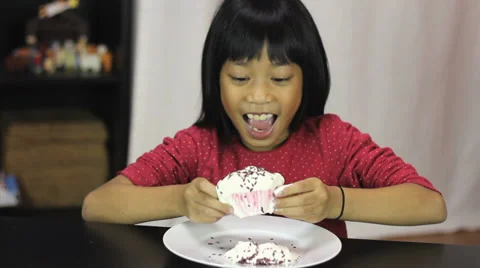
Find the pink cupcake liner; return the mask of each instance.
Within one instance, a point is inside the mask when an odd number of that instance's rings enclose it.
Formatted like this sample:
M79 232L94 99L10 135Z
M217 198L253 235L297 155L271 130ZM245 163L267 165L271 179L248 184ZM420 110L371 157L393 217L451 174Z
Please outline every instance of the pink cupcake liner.
M273 209L274 194L274 190L260 190L244 193L237 193L232 195L233 205L235 210L235 214L240 215L244 217L257 215L269 213L273 213L272 209Z

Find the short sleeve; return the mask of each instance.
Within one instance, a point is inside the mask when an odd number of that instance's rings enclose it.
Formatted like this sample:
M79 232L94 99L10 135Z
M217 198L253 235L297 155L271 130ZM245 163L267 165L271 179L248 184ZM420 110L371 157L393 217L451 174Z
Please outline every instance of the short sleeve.
M349 123L342 121L337 115L331 115L330 123L338 136L333 139L340 141L338 146L340 150L344 164L344 168L343 173L340 179L355 182L364 188L375 188L391 186L406 183L412 183L420 185L434 191L439 192L430 181L424 177L419 175L414 167L395 154L391 148L387 147L381 147L373 141L370 135L361 132L355 127Z
M194 126L193 127L177 132L173 138L169 137L165 138L162 143L152 150L140 156L135 162L130 164L123 170L119 173L130 179L135 185L144 186L161 186L187 183L196 177L198 162L197 156L200 133Z

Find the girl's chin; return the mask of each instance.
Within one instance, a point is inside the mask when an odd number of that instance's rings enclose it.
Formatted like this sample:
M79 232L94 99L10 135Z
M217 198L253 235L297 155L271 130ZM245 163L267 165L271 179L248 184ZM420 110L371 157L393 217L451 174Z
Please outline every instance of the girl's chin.
M248 148L249 150L259 152L269 151L275 148L276 146L271 143L260 142L248 142L244 140L244 146Z
M248 148L253 151L267 151L275 149L277 147L283 143L283 141L279 142L275 135L270 135L269 138L263 139L257 139L253 137L248 133L242 137L242 141L244 145Z

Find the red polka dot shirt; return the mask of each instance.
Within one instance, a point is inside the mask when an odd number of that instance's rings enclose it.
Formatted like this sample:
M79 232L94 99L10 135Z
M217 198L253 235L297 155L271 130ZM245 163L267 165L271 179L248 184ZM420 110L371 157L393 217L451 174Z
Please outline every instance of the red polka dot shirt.
M414 183L439 192L428 180L417 173L413 166L405 162L389 148L381 148L368 136L333 113L308 119L299 130L291 134L286 142L274 150L266 152L254 152L249 150L239 142L220 146L215 129L204 129L193 126L178 132L173 138L167 137L157 147L141 156L119 173L130 179L137 186L159 186L188 183L197 177L207 178L214 184L230 173L250 165L262 167L271 172L281 173L285 178L287 184L311 177L318 177L327 185L337 185L354 188L375 188L407 183ZM327 219L316 224L331 231L340 237L347 237L345 221Z

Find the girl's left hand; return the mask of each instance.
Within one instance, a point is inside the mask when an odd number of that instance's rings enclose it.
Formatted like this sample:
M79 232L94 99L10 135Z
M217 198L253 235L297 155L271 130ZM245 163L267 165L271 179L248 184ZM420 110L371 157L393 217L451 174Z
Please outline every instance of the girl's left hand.
M285 216L285 217L299 220L311 223L316 223L321 221L328 217L332 208L332 199L327 186L318 178L312 177L292 184L275 194L276 197L275 202L275 210L274 214Z

